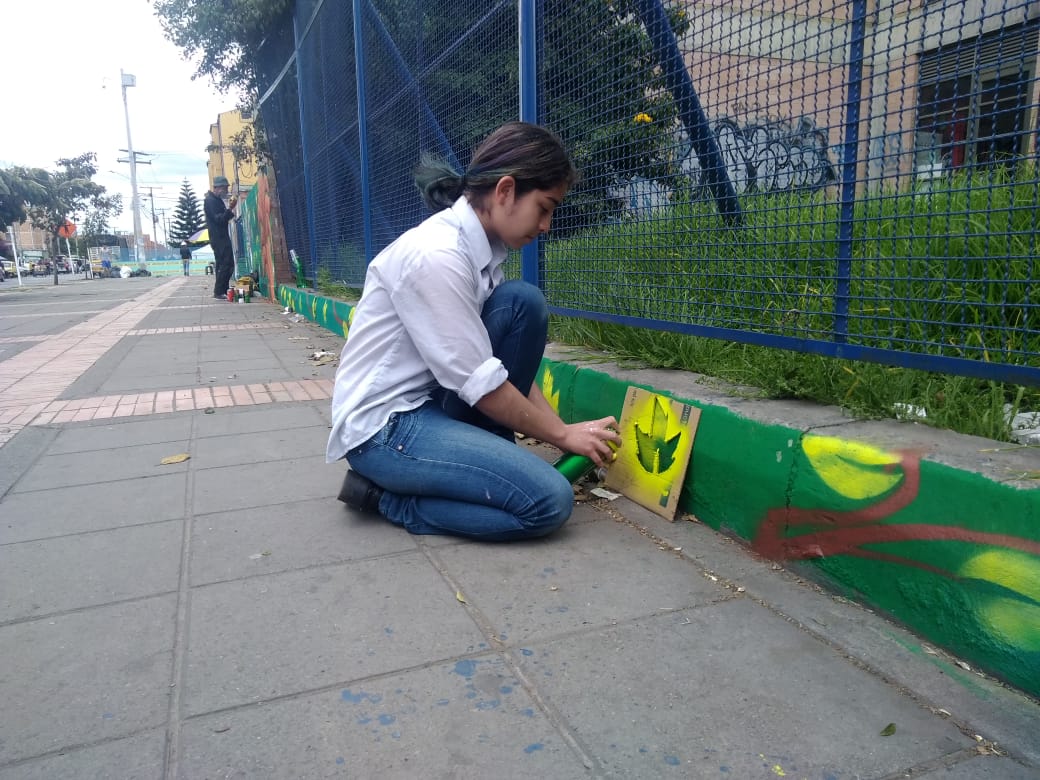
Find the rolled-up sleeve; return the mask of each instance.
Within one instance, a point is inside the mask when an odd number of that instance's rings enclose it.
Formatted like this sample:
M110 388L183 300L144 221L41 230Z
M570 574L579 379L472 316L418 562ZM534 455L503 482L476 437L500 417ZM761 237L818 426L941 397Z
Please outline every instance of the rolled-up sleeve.
M492 357L478 367L458 391L459 397L470 406L474 406L479 400L502 385L508 378L508 372L498 358Z

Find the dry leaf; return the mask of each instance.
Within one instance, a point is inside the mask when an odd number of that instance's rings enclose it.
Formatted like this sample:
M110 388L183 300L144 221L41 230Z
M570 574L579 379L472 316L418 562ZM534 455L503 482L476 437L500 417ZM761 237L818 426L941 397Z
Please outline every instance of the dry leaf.
M161 465L167 465L180 463L190 459L190 454L184 453L173 455L162 458L160 462Z
M467 603L466 600L461 592L457 590L456 595L456 597L457 601L464 604Z

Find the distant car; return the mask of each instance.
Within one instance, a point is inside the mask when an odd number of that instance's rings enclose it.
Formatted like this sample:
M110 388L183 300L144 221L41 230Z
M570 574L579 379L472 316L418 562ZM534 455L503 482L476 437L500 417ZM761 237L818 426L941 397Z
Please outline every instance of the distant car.
M12 278L18 275L17 274L14 262L9 260L1 260L3 275L6 278Z

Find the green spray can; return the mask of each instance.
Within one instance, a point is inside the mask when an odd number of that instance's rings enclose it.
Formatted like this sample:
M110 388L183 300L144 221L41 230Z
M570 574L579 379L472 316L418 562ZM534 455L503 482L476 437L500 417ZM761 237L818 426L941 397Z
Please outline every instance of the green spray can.
M596 469L596 465L590 458L572 453L566 453L551 464L573 484L575 484Z

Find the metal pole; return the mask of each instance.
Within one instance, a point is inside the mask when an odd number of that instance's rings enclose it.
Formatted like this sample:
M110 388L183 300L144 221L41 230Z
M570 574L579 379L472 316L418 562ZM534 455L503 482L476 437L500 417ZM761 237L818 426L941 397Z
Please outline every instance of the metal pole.
M363 26L363 11L360 0L353 0L353 23L355 62L355 74L357 97L359 156L360 160L362 200L361 207L363 239L366 264L374 258L371 213L372 200L369 171L369 154L367 114L367 96Z
M523 121L537 124L539 120L537 87L538 60L538 26L536 0L521 0L518 4L519 50L519 118ZM521 275L523 280L542 288L542 275L540 265L540 240L536 238L521 249Z
M13 227L8 226L8 233L14 253L14 262L19 286L23 285L20 269L20 262L18 249Z
M654 57L662 70L665 82L675 101L679 117L685 128L701 165L707 186L714 196L717 210L728 225L741 225L743 220L742 210L733 185L730 180L716 139L694 88L661 0L636 0L637 11L652 44Z
M127 99L127 87L136 87L136 79L134 75L124 73L121 68L121 84L127 135L127 145L130 168L130 176L132 192L131 202L134 232L134 262L139 264L141 253L141 222L140 218L136 168L136 157L133 149Z

